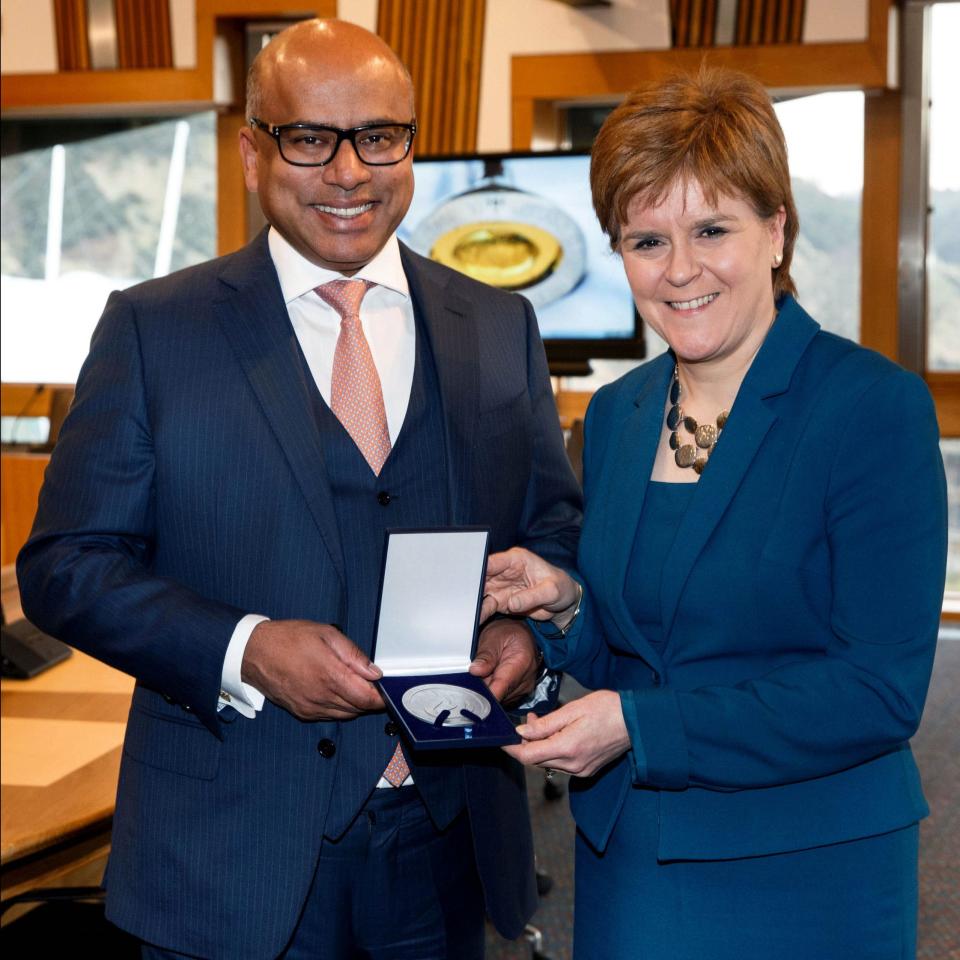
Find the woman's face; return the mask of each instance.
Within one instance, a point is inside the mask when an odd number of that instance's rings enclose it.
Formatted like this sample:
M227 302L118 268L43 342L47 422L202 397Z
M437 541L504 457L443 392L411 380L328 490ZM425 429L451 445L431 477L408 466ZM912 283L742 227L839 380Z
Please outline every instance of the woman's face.
M785 213L783 207L769 220L760 219L748 202L719 194L716 207L708 203L696 181L685 184L677 182L659 206L644 206L636 199L628 206L628 218L621 231L620 251L633 296L641 316L685 363L748 363L760 345L774 318L772 271L775 257L782 254Z

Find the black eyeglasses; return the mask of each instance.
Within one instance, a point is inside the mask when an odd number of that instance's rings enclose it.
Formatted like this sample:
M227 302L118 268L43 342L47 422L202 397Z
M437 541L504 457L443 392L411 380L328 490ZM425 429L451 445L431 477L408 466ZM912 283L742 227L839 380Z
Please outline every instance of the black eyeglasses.
M369 124L349 129L306 123L270 125L255 117L250 117L250 127L261 129L276 141L282 159L295 166L322 166L332 162L343 141L349 141L360 160L367 165L384 166L400 163L408 156L417 128L415 123L399 124Z

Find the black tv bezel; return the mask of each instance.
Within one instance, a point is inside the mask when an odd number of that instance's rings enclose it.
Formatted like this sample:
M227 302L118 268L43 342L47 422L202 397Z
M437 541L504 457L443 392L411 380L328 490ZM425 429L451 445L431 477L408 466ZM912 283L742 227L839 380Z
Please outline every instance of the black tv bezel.
M590 359L643 359L646 354L642 319L634 306L633 311L634 323L632 335L627 337L567 338L542 337L548 361L553 375L569 375L588 374ZM588 150L550 150L546 151L514 151L481 153L431 154L419 155L414 150L413 159L414 169L419 162L444 162L531 159L548 159L554 157L573 157L590 155Z

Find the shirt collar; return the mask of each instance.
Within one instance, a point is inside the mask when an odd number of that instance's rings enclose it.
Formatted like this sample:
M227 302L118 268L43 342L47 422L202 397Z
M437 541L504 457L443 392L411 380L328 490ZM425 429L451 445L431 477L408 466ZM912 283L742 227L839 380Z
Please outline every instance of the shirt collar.
M307 260L271 225L268 235L268 244L270 255L276 269L285 303L289 304L324 283L344 277L341 273L318 266ZM356 273L353 278L364 279L409 298L409 288L400 257L399 245L396 234L392 234L377 255Z

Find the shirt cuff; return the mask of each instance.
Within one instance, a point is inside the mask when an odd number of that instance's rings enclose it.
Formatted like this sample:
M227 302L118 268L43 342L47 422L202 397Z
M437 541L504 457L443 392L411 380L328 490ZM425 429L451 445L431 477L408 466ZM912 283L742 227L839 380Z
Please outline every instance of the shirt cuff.
M524 714L542 708L553 710L557 704L562 673L545 667L538 679L535 689L525 701L511 708L508 712L514 714Z
M218 711L229 705L242 715L252 719L262 709L265 699L264 695L253 686L242 681L241 676L241 667L247 643L255 627L270 618L255 614L248 614L237 623L228 645L224 659L221 681L221 689L217 707Z

